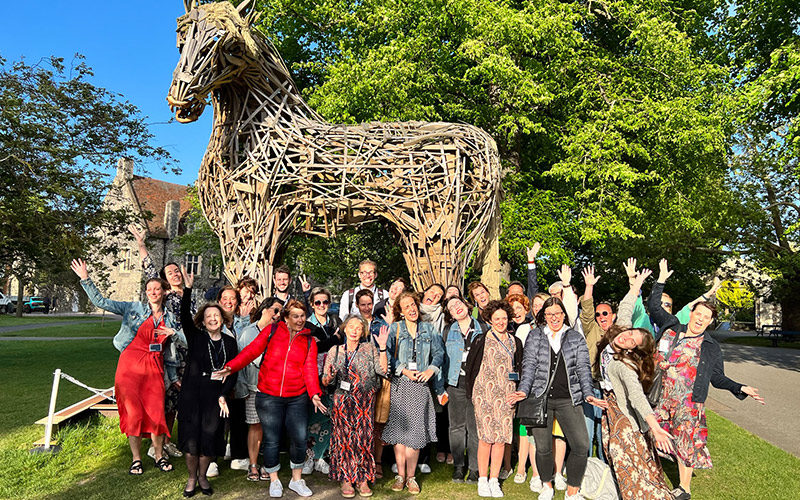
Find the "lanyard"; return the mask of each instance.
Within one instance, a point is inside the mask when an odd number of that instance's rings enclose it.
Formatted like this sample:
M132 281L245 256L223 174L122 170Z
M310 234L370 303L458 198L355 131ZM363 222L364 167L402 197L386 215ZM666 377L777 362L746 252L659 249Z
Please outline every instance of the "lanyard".
M413 344L413 348L412 346L413 352L413 362L417 363L417 348L416 350L417 344L417 337L419 333L417 330L417 336L412 337Z
M514 360L514 355L512 351L506 346L504 342L501 341L494 331L491 332L494 337L507 353L508 353L512 360L512 365Z
M153 313L151 309L151 314L153 321L154 326L154 330L153 335L154 343L157 343L157 333L154 331L159 328L158 327L158 326L161 322L164 316L163 310L160 317L157 317L154 312Z
M347 346L345 342L345 373L349 378L349 367L356 354L361 347L361 343L358 344L355 350L351 352L347 350Z

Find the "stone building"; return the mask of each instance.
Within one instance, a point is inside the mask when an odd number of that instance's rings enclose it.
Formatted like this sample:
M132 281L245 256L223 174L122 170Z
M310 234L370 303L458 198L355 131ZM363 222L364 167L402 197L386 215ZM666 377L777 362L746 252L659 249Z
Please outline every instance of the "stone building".
M173 262L185 265L187 270L195 274L195 291L204 292L215 285L220 286L224 280L221 268L212 264L211 255L191 255L180 252L175 238L187 232L185 218L191 207L186 198L188 187L133 174L133 160L123 158L118 161L117 172L110 191L103 202L111 208L126 208L144 216L153 214L146 222L146 243L155 267L159 271L166 263ZM111 257L106 263L109 267L109 283L108 296L113 299L127 301L144 300L144 276L137 244L134 238L129 235L119 241L119 251L115 258Z

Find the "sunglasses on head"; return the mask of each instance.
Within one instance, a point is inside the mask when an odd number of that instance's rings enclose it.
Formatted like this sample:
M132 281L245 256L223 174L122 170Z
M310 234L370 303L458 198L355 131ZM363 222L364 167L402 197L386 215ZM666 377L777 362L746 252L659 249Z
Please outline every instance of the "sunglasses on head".
M601 312L596 312L595 315L596 318L602 316L607 316L611 314L609 311L599 311Z
M331 304L329 300L324 300L320 301L318 300L313 302L315 306L327 305Z

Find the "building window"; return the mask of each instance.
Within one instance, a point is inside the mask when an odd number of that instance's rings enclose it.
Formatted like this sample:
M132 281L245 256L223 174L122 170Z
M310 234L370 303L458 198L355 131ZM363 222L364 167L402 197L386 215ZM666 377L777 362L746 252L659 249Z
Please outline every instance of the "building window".
M222 268L220 264L214 260L213 259L210 268L210 272L209 276L212 277L222 277Z
M132 249L123 249L119 256L119 271L125 273L132 271Z
M189 255L188 253L185 257L185 266L187 273L192 274L199 277L200 271L200 262L201 256Z

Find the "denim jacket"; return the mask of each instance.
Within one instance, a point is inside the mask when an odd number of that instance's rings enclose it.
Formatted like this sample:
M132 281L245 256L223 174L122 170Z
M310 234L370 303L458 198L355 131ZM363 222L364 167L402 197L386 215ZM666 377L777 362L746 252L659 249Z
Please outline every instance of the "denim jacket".
M465 346L463 335L460 329L458 322L453 322L449 327L447 337L445 344L445 359L443 369L439 376L442 380L443 385L457 386L462 363L461 362ZM473 317L472 322L473 331L470 340L470 344L479 335L483 333L480 323Z
M437 376L444 363L444 348L442 337L435 331L432 324L420 321L417 325L416 347L417 351L417 371L424 371L431 368L434 372L433 381L438 394L443 394L443 387L436 383ZM408 363L413 361L414 342L406 326L405 320L401 320L392 324L389 330L389 338L387 344L387 353L389 357L391 370L398 376L402 376L402 370L408 368Z
M90 278L80 282L90 301L97 307L122 316L122 321L119 332L115 336L112 343L121 352L132 342L139 328L151 315L149 304L141 302L130 302L114 301L104 297ZM164 352L165 383L167 387L178 379L176 370L178 365L176 350L171 342L169 347ZM186 344L186 340L181 330L177 328L177 318L165 307L164 315L165 327L177 329L174 338Z

